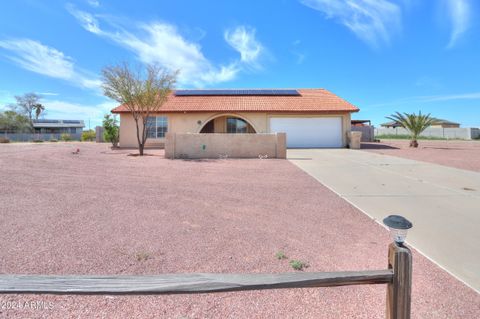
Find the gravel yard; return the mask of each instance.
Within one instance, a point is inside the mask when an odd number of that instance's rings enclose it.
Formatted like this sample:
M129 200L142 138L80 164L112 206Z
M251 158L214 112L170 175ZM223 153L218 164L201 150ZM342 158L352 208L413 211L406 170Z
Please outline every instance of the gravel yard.
M137 157L128 155L132 150L110 150L106 144L82 143L0 144L0 274L145 274L207 272L293 272L287 260L278 260L274 255L281 250L290 258L309 262L306 271L327 271L385 269L387 262L388 233L382 227L286 160L235 160L175 161L164 159L162 150L147 150L153 156ZM51 309L0 309L0 317L105 318L384 318L386 288L381 285L330 288L298 289L170 296L100 296L0 295L2 306L8 301L44 301L51 304ZM414 252L413 318L480 318L480 295L458 281L418 253ZM480 154L480 142L472 152L468 149L447 151L432 147L419 149L423 153ZM375 152L398 152L410 157L409 149L391 150L382 149ZM422 147L438 144L420 141ZM81 149L78 155L71 154L77 148ZM471 170L480 170L473 162Z
M429 162L452 167L480 172L480 141L457 141L437 140L433 141L429 140L419 140L419 145L418 149L409 148L409 141L405 140L382 140L381 143L362 143L362 149L373 152L416 160Z

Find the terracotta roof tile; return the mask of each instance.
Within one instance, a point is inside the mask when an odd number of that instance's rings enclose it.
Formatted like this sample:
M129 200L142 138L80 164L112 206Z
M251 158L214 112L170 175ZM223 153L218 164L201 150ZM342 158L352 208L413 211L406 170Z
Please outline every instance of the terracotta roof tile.
M310 112L324 112L328 113L335 112L359 112L358 108L350 103L325 89L298 89L300 96L254 96L250 95L232 96L175 96L172 92L167 101L162 107L162 112ZM112 110L113 113L120 113L129 112L123 104Z

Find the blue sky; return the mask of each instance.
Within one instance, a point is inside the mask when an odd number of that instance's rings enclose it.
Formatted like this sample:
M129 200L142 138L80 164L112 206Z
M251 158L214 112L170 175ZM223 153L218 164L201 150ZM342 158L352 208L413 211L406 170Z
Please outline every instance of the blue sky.
M480 4L473 0L293 0L220 1L154 0L133 1L81 0L73 1L43 0L18 0L2 2L0 13L0 107L14 101L13 96L28 92L41 93L50 118L83 119L93 127L116 103L102 96L100 85L100 72L103 67L125 61L133 63L156 63L168 69L180 69L179 88L289 88L320 87L328 89L361 108L354 118L371 119L375 125L384 122L386 116L395 111L411 112L420 110L438 117L460 122L465 126L480 126L480 27L479 22Z

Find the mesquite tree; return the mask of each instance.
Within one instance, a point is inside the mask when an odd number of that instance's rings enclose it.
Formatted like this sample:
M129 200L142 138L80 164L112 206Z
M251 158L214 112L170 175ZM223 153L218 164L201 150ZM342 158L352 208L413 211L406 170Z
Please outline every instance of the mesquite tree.
M136 133L138 144L139 155L143 155L145 144L147 140L147 118L161 111L161 107L166 101L175 83L178 72L170 73L163 69L155 65L147 65L134 70L126 63L118 65L105 67L102 71L104 95L115 100L123 105L131 114L136 124Z

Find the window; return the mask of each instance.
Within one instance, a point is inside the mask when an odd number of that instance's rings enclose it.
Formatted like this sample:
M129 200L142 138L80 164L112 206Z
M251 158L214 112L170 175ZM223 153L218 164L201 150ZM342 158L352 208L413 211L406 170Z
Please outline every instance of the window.
M248 124L244 120L237 118L227 118L227 133L248 133Z
M148 117L147 120L147 137L150 138L164 138L166 133L168 130L168 121L167 117L163 116L158 116L156 117Z

